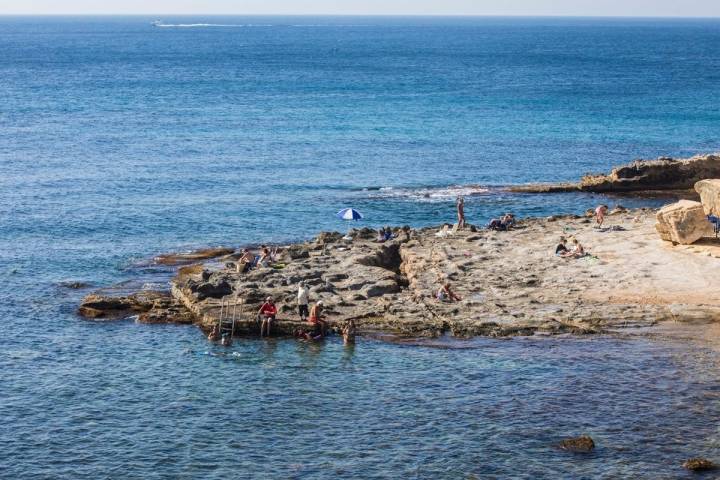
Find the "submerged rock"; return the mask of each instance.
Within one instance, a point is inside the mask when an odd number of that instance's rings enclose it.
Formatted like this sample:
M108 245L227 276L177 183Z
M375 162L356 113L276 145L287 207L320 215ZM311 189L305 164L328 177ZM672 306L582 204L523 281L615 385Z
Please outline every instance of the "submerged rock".
M687 469L693 471L702 471L713 470L718 467L715 463L707 459L700 457L695 457L688 460L684 462L682 466Z
M214 248L207 248L185 253L169 253L160 255L154 258L156 263L164 265L176 265L195 262L199 260L205 260L215 258L233 253L235 249L222 247L218 247Z
M701 203L688 200L680 200L680 201L664 207L657 212L656 216L657 222L655 227L660 236L663 240L685 245L691 244L703 237L713 234L711 225L708 221L706 217Z
M595 448L595 444L593 440L589 435L583 435L578 437L565 439L558 444L561 449L577 453L588 453Z
M63 282L59 283L59 286L69 289L83 289L87 288L91 286L90 284L82 281L65 281L67 282Z

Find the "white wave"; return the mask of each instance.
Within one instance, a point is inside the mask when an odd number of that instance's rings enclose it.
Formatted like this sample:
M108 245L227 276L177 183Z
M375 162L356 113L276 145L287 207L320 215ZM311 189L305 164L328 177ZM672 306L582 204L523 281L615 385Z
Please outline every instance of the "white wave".
M477 185L452 185L454 186L440 187L398 188L390 187L382 187L376 190L368 192L369 198L395 198L429 202L442 202L455 199L459 196L467 196L482 195L490 192L489 188Z
M175 24L155 23L154 26L160 28L204 28L213 27L236 28L266 27L271 27L274 25L256 24L216 24L206 23L184 24Z

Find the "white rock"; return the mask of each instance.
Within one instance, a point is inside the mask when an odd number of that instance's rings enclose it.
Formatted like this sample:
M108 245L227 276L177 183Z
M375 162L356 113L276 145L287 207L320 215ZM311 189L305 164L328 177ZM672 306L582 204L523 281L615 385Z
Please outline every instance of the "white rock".
M711 236L713 233L712 226L707 219L701 203L688 200L680 200L679 202L668 205L659 210L656 215L657 221L655 227L661 238L666 241L670 241L674 243L688 245L693 243L705 236Z
M696 182L694 188L700 195L705 214L710 214L718 216L720 215L720 179L707 179Z

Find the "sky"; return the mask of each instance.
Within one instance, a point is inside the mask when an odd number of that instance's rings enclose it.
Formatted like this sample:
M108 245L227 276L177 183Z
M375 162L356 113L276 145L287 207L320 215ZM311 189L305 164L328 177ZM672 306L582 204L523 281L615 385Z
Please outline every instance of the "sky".
M720 0L0 0L0 14L292 14L308 15L317 14L348 15L524 15L617 16L665 16L720 17Z

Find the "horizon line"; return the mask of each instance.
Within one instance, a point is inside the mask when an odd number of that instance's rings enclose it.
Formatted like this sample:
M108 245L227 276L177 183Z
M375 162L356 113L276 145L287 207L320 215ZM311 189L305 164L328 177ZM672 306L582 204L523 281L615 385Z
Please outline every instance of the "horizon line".
M258 17L374 17L397 18L409 17L426 18L538 18L594 18L617 19L720 19L720 15L703 16L691 15L597 15L559 14L546 15L522 14L425 14L412 14L390 13L386 14L372 13L352 13L348 14L328 13L167 13L97 13L85 12L83 13L0 13L0 17L67 17L71 16L84 17L129 17L162 16L188 17L193 16L235 16Z

